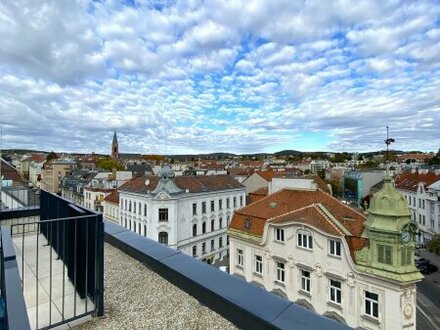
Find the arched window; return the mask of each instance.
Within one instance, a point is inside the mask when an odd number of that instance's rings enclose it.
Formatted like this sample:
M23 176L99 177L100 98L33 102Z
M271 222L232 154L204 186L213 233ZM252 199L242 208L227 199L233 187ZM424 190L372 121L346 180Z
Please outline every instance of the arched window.
M206 233L206 222L203 222L202 225L202 234Z
M214 220L215 219L211 220L211 231L214 231L215 224Z
M168 244L168 233L166 232L160 232L158 235L158 239L159 243L166 245Z
M193 237L197 236L197 224L194 224L193 227Z

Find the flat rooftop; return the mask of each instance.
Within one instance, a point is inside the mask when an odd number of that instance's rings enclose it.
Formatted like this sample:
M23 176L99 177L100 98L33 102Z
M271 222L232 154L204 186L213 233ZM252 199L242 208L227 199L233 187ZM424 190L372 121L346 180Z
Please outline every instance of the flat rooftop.
M104 303L105 309L103 317L93 319L73 328L76 329L208 329L237 329L233 324L166 280L143 264L107 243L104 244L104 284L105 288L104 295Z

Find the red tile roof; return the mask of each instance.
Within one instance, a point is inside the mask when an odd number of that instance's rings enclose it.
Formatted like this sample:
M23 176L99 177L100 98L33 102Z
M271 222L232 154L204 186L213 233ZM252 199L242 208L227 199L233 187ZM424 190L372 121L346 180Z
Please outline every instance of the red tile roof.
M343 204L335 198L319 189L315 191L284 189L259 200L234 212L229 228L262 237L266 222L275 222L298 221L306 223L332 234L345 236L342 231L338 226L330 217L333 216L350 234L349 236L360 238L364 229L365 215ZM362 248L364 241L361 245L358 241L350 241L353 257L355 250ZM249 219L252 224L250 229L246 229L245 222ZM327 215L324 210L327 210L331 215ZM317 206L317 204L321 204L322 208Z
M268 187L263 187L251 193L249 193L248 198L249 196L249 200L248 204L253 203L267 196L268 194Z
M440 175L437 175L433 172L423 173L419 173L419 171L415 171L415 174L410 171L406 171L408 172L403 172L396 176L395 180L395 184L396 188L404 190L413 191L415 192L419 183L422 182L425 186L425 187L430 185L440 180Z
M119 193L115 188L111 193L104 198L104 201L107 202L115 204L119 204Z
M268 222L273 223L284 223L293 221L308 224L320 229L330 234L340 236L344 234L323 211L317 204L312 204L300 209L292 211L286 214L269 219Z
M208 176L179 176L175 177L175 183L180 189L184 190L188 189L190 193L208 192L241 188L245 187L237 181L232 176L226 175L210 175ZM119 191L129 191L142 193L146 193L149 191L153 191L157 186L160 179L156 176L142 176L131 179L119 188ZM149 185L144 184L149 180Z
M4 180L11 180L16 183L21 181L22 178L21 177L17 170L14 167L4 160L0 158L1 164L1 172L0 174L4 176Z

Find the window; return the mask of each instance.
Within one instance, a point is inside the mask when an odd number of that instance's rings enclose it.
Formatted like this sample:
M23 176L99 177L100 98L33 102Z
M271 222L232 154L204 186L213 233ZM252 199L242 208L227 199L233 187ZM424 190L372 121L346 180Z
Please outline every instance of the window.
M137 202L134 202L133 211L136 215L136 205L137 207L136 203Z
M425 200L422 200L422 208L425 209Z
M138 234L141 235L141 225L142 224L138 223Z
M220 216L219 221L219 229L223 228L222 227L222 219Z
M227 237L227 246L229 246L229 235L225 236Z
M377 318L379 317L379 311L378 298L379 298L378 294L373 293L366 291L365 292L365 314L372 317Z
M422 216L423 222L422 220L423 225L426 225L425 219L425 215Z
M124 209L124 201L125 200L121 199L121 209Z
M276 228L275 229L275 240L280 242L284 242L284 229Z
M144 216L147 216L147 204L144 204Z
M138 205L138 214L141 215L142 213L142 205L140 202Z
M132 222L133 221L129 220L129 230L132 230Z
M423 223L422 222L422 217L420 213L419 215L419 224Z
M412 248L410 247L402 247L401 250L401 264L402 266L409 265L412 263L412 258L413 260L412 253Z
M206 233L206 222L203 222L202 225L202 234Z
M237 205L237 198L235 197L233 197L233 207L235 208Z
M378 262L386 264L392 264L392 246L378 245Z
M413 197L413 205L416 206L416 199L417 198Z
M206 202L202 202L202 214L205 214L206 212Z
M129 210L131 213L131 200L129 203Z
M301 290L306 292L310 293L310 272L305 270L301 270Z
M258 255L255 255L255 272L259 274L262 274L263 270L263 263L262 256Z
M144 225L144 235L146 238L147 234L147 227L148 226Z
M333 240L329 240L329 244L330 254L336 256L341 256L341 242Z
M195 244L192 248L192 255L193 257L197 256L197 247Z
M313 249L313 239L310 233L306 232L298 232L297 235L297 245L300 247L308 249Z
M215 210L214 200L212 200L211 203L211 212L214 212Z
M230 198L227 198L226 201L226 208L230 208Z
M223 209L222 208L222 199L219 199L219 210Z
M197 236L197 224L194 224L192 229L193 233L193 237Z
M215 221L213 220L211 220L211 231L214 231L215 229Z
M334 280L330 279L330 301L339 304L341 304L342 297L341 292L341 282L339 281Z
M227 219L227 226L229 226L230 221L230 217L228 214Z
M244 265L244 261L243 250L241 249L237 249L237 264L238 266L242 266Z
M223 244L222 237L219 237L219 248L222 248L223 246Z
M240 196L240 206L243 206L243 196Z
M204 241L202 244L202 254L205 254L206 252L206 244Z
M244 224L245 229L248 229L248 231L251 227L251 219L249 218L248 217L245 221L245 226Z
M168 233L166 232L160 232L158 235L159 244L160 243L166 245L168 245Z
M214 240L211 240L211 252L214 251L215 247L215 243Z
M159 211L159 221L168 221L168 209L166 208L160 208Z
M193 214L194 215L198 214L197 213L197 205L198 204L194 203L192 204Z
M282 262L276 262L277 269L276 270L276 277L277 281L284 283L285 281L285 264Z

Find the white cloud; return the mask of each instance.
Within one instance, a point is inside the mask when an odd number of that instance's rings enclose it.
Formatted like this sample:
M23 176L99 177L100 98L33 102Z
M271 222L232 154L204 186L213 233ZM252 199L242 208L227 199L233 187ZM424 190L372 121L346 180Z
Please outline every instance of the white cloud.
M145 152L176 153L219 150L243 152L272 151L285 148L295 148L295 142L309 131L326 133L330 140L320 142L323 148L355 150L380 148L383 140L380 136L385 122L395 130L396 149L437 149L440 142L438 134L439 111L440 35L437 18L440 13L440 5L434 1L412 2L388 1L308 1L304 2L280 1L166 1L159 3L138 0L135 6L128 6L122 1L107 2L54 0L41 3L21 0L0 5L0 119L4 126L6 146L35 146L36 139L42 148L61 150L67 146L73 150L107 152L113 129L120 133L121 146L128 152ZM65 143L66 134L71 138Z

